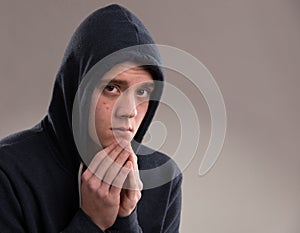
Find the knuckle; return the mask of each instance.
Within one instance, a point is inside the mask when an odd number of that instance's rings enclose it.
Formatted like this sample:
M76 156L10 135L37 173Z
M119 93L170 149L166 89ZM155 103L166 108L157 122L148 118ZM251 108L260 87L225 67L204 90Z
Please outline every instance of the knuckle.
M87 184L87 186L88 190L93 191L97 189L99 184L96 180L92 179L94 180L90 180Z
M140 200L142 196L141 192L137 192L136 199L138 202Z
M88 172L84 172L81 177L81 181L83 182L87 182L89 178L88 174L86 173Z
M112 193L111 195L112 199L116 202L114 203L119 203L120 198L120 194L118 193Z
M139 190L143 190L143 184L141 180L139 180L138 185Z
M130 156L133 160L136 164L137 162L137 155L136 157L135 153L131 153Z
M99 198L104 199L104 198L107 199L109 194L108 191L108 190L100 188L97 190L97 194Z

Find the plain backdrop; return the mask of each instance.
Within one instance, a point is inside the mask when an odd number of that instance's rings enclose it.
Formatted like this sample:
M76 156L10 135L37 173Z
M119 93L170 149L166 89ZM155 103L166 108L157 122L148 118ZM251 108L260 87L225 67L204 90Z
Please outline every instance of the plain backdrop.
M191 98L198 100L197 110L200 116L201 134L200 143L195 157L188 167L184 170L183 201L181 232L230 233L300 233L300 155L299 151L300 137L300 108L299 104L300 94L299 70L300 64L300 2L296 0L200 0L189 1L167 0L137 1L115 1L130 9L141 19L158 43L170 45L186 51L196 57L210 70L219 86L225 101L227 113L227 131L222 153L212 170L204 176L198 176L198 169L208 142L210 130L210 122L209 113L201 94L193 92ZM24 1L0 0L0 120L0 137L31 127L40 121L46 113L51 96L53 82L66 46L73 32L80 22L91 12L112 2L96 0L30 0ZM169 143L165 151L172 150L176 143ZM167 110L163 110L157 114L165 115Z

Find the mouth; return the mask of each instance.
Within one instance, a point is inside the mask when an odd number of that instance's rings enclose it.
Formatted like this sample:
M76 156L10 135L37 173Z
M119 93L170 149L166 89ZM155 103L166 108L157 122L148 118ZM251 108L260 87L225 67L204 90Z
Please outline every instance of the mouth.
M114 135L117 137L127 138L132 136L133 132L133 129L130 127L112 127L111 129Z
M130 127L112 127L111 130L116 131L126 131L133 132L133 129Z

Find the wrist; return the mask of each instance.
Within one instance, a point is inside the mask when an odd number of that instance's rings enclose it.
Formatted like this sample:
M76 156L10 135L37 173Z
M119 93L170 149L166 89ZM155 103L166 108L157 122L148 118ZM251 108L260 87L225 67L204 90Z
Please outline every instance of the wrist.
M119 210L118 217L123 218L127 217L132 214L132 212L136 209L134 208L130 210L128 210L122 209L124 210L121 209Z
M94 216L89 215L82 207L81 210L86 216L88 218L102 231L104 232L107 229L113 225L113 222L111 220L105 221L105 219L100 219Z
M141 232L137 230L140 229L137 216L137 209L135 208L130 214L130 215L123 217L119 216L117 217L115 222L112 227L111 227L107 230L110 230L118 232L121 230L123 231L121 232Z

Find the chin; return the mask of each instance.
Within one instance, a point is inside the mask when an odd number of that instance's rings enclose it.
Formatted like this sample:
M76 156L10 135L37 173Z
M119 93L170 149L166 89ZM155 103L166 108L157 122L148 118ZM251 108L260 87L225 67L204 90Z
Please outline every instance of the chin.
M122 141L127 141L129 144L131 142L132 138L124 137L117 137L119 138L115 138L112 143L115 142L120 143Z

